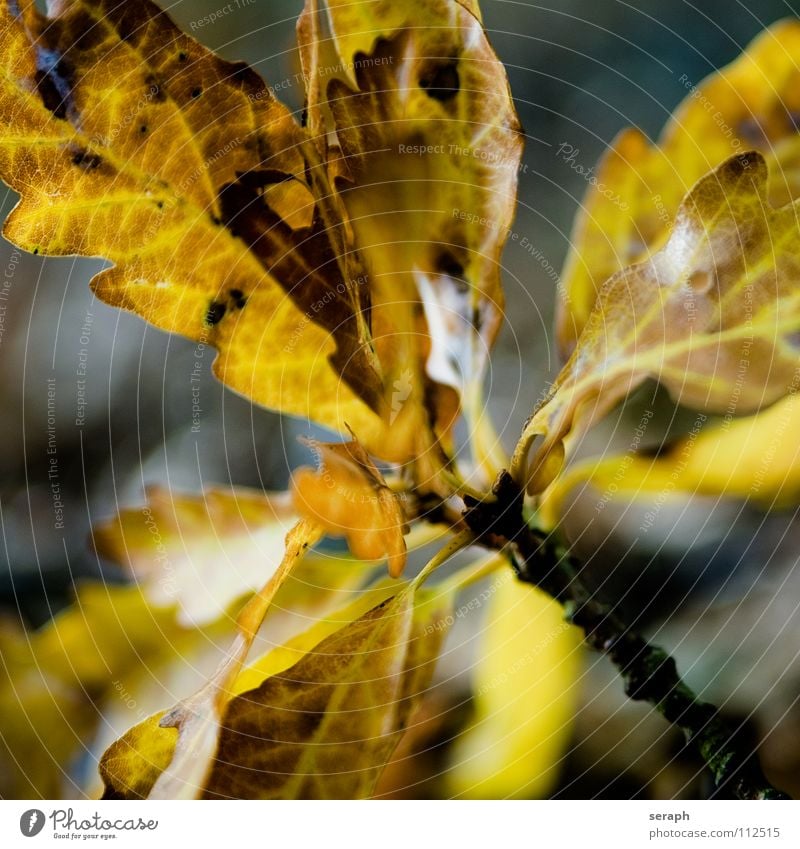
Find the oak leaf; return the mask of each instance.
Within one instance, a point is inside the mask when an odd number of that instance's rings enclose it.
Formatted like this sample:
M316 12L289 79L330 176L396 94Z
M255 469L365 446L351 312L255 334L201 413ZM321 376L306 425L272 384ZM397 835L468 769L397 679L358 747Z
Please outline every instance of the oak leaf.
M164 12L148 0L58 0L42 16L30 0L0 6L0 31L4 45L0 100L0 175L22 196L4 231L19 246L38 253L100 255L114 263L92 281L97 295L108 303L131 310L160 327L219 349L213 370L226 384L262 405L312 419L343 434L352 426L370 451L396 463L423 457L427 481L447 464L437 439L446 440L459 403L441 382L444 372L423 373L432 340L441 345L441 329L455 297L457 314L484 326L483 336L468 343L468 356L482 358L497 329L499 292L496 263L502 240L459 222L424 240L398 278L381 280L381 249L364 234L390 220L393 242L412 246L418 234L413 217L387 184L369 213L372 225L348 207L331 158L315 153L318 137L299 125L250 67L224 61L181 32ZM433 133L445 117L455 138L489 146L504 141L513 158L520 147L503 69L488 47L472 3L444 1L408 4L403 24L391 13L386 38L396 45L414 40L415 11L423 11L437 37L438 54L463 64L464 81L478 87L444 99L423 73L402 93L408 104L387 113L364 112L363 121L386 121L406 134ZM462 191L502 223L510 218L516 183L513 163L480 162ZM431 252L450 240L456 252L470 254L467 272L455 274L456 261L443 263L451 277L441 285L446 301L429 310L431 286L418 274L430 274ZM355 196L376 180L360 166L381 152L369 147L358 151L344 177ZM334 128L347 146L356 126L340 120ZM369 22L373 3L356 3L351 10ZM313 84L309 89L310 129L314 126ZM464 285L476 287L471 298L458 297ZM428 58L408 56L415 69ZM453 185L448 205L461 197ZM318 49L313 37L303 54ZM357 56L347 57L348 66L358 67ZM331 20L343 11L333 3ZM415 50L432 48L424 39ZM437 227L447 223L440 209Z
M766 159L770 175L768 194L771 204L780 207L800 194L800 140L796 119L800 101L800 21L788 18L763 31L731 64L698 83L681 74L677 81L687 92L654 146L639 129L623 130L596 168L573 227L562 279L557 320L560 349L569 354L586 324L601 286L612 275L662 246L686 192L705 174L736 153L757 149ZM575 155L575 151L566 147L559 152L564 159Z
M318 456L319 466L317 472L306 466L295 471L292 480L294 504L299 513L320 524L331 534L345 536L351 551L355 557L367 560L382 560L385 556L390 574L397 578L402 572L406 561L407 551L404 535L408 530L401 494L392 490L358 441L345 443L332 443L308 442Z
M208 779L203 786L191 785L186 795L296 798L305 795L352 798L369 794L429 680L434 661L452 618L448 619L453 597L442 590L421 591L384 584L372 589L339 613L319 620L309 630L245 668L237 678L220 727L219 748L204 759ZM149 795L175 748L174 731L158 727L158 714L128 732L108 749L100 764L108 798L143 798ZM233 756L229 749L238 748L243 735L248 736L247 754ZM292 767L284 772L271 769L272 760ZM259 745L253 743L253 721L258 725ZM241 785L242 770L250 777Z
M514 458L515 473L527 481L530 492L542 491L560 470L564 439L577 421L582 428L590 425L650 376L662 382L677 401L712 412L746 414L772 404L791 391L800 377L795 334L800 327L800 298L796 289L800 273L800 235L795 204L774 209L768 201L766 164L759 153L737 154L699 182L683 201L666 245L645 261L615 274L604 286L574 352L548 394L526 426ZM528 464L525 460L537 436L541 438Z

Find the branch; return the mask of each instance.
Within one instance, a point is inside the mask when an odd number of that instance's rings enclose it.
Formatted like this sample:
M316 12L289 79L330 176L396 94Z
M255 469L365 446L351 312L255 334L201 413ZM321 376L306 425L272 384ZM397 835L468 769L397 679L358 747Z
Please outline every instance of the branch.
M711 773L716 786L741 799L785 799L790 798L773 788L765 778L753 753L744 747L735 727L725 720L713 705L700 701L679 676L674 658L630 628L610 606L595 598L579 577L580 568L563 546L532 531L523 516L523 494L507 472L502 472L494 485L492 499L478 501L467 496L463 521L484 546L509 552L518 579L541 588L564 605L567 620L583 629L587 644L610 658L623 678L626 694L632 699L649 703L669 722L682 729L688 744L696 750Z

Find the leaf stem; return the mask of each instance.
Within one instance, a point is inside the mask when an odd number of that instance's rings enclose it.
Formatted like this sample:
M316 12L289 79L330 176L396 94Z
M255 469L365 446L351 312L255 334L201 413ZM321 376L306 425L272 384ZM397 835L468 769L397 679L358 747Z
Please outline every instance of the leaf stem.
M627 625L613 607L598 599L580 579L580 566L561 544L548 537L542 537L529 527L523 516L523 493L507 472L501 472L494 486L492 499L483 501L468 499L464 520L479 542L487 547L504 551L510 558L519 580L538 586L564 605L567 620L583 629L587 643L612 661L623 679L626 693L631 699L648 702L668 721L683 731L688 744L696 750L711 773L717 789L740 799L787 799L786 795L772 787L764 776L755 757L741 738L737 728L724 719L713 705L700 701L679 675L674 659Z

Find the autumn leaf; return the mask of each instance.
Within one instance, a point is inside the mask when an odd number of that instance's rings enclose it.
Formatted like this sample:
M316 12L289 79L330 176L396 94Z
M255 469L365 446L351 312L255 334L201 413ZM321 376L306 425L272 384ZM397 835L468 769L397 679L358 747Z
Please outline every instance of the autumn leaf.
M474 178L466 183L450 156L450 177L441 184L429 171L414 176L414 158L395 153L405 185L448 187L447 207L438 211L437 233L420 241L416 218L388 181L381 190L361 165L382 155L376 148L360 148L347 167L345 192L329 159L315 152L317 139L301 126L248 66L221 60L182 32L150 0L67 0L50 4L47 18L30 1L6 3L0 13L4 69L0 99L0 174L22 197L6 224L7 238L34 253L100 255L114 263L92 281L96 294L108 303L134 311L158 326L220 350L213 370L226 384L262 405L315 420L343 434L351 427L370 451L396 463L417 458L434 490L446 459L436 439L446 439L459 406L443 370L432 367L450 319L482 326L464 354L478 365L470 379L477 380L500 318L498 260L502 239L451 215L457 205L477 214L496 213L500 233L513 208L519 140L504 74L469 7L447 0L416 4L438 36L435 45L418 39L408 21L389 17L389 42L422 51L437 50L449 66L456 60L466 87L443 99L424 67L436 54L409 55L416 76L389 113L352 112L362 91L349 91L350 108L333 123L344 145L371 143L354 132L366 122L384 121L398 145L445 122L450 137L483 154L502 142L510 160L474 162ZM370 235L389 221L392 244L410 246L393 279L382 278L385 251ZM383 200L365 217L346 201L361 192ZM369 24L373 3L356 3L356 12ZM457 257L435 259L449 242ZM338 20L342 4L333 4L330 20ZM470 299L458 294L475 284ZM303 53L318 50L313 39ZM458 331L449 340L461 344Z
M155 324L221 350L214 372L233 388L265 405L303 416L312 411L320 422L341 429L346 420L368 432L375 416L330 366L336 348L326 330L310 320L295 299L321 297L332 285L335 266L319 222L295 232L269 204L269 187L288 182L306 195L305 205L313 210L314 200L301 182L305 164L299 148L303 136L292 117L250 68L221 60L180 31L158 7L145 0L124 3L78 0L50 5L52 18L42 18L30 2L3 5L0 15L4 70L0 100L0 174L23 198L6 223L6 237L34 253L102 255L116 265L96 277L92 287L102 300L134 311ZM355 386L377 384L367 364L356 378L362 358L347 350ZM344 326L337 337L344 348L348 333Z
M699 182L685 198L665 247L643 262L617 273L605 284L575 350L548 395L527 424L514 457L514 473L528 482L529 491L541 492L560 470L564 440L576 421L584 429L650 376L667 387L676 401L712 412L744 414L766 407L791 391L797 379L797 349L793 335L800 327L797 209L791 204L775 210L767 198L767 168L762 156L755 152L734 156ZM525 460L536 438L541 438L528 464Z
M358 441L343 443L324 443L309 441L308 443L318 456L320 467L318 472L304 466L293 473L292 484L294 503L299 513L320 524L331 534L346 537L351 551L355 557L367 560L380 560L386 557L390 574L396 578L402 573L406 560L407 552L404 535L408 530L401 494L390 489L383 477Z
M4 660L0 677L0 794L4 798L71 798L84 790L69 767L77 753L88 751L99 728L112 727L115 706L125 706L124 717L130 722L131 710L124 703L146 704L136 687L141 673L159 676L160 684L168 691L171 679L168 669L191 658L191 667L198 675L225 635L226 625L217 623L202 630L182 628L176 621L174 607L157 609L150 606L139 587L87 583L78 589L75 602L37 631L23 631L17 623L4 619L0 625L0 652Z
M170 764L159 776L150 793L152 798L191 798L194 789L202 785L209 758L215 750L221 719L233 694L233 689L251 647L276 595L310 548L324 535L321 527L311 522L302 520L286 534L284 557L277 569L260 590L248 600L236 618L236 633L218 669L197 692L181 701L159 719L160 727L178 728L178 738Z
M544 528L553 528L564 514L568 497L577 487L590 486L604 506L607 501L640 501L644 503L654 499L682 499L705 496L748 501L764 509L787 509L795 506L800 492L800 447L791 436L800 429L800 404L795 392L756 415L714 422L668 445L655 456L640 455L634 452L576 463L545 492L536 516Z
M654 146L637 128L623 131L594 170L592 185L587 191L570 237L571 248L563 271L557 322L561 350L570 353L588 320L600 288L611 275L647 256L649 252L662 246L686 192L707 173L734 154L756 149L766 158L770 175L768 194L771 204L780 207L800 194L800 140L796 120L800 97L800 21L790 19L776 23L759 35L732 64L702 81L693 81L684 74L677 79L687 93ZM580 155L564 144L558 154L564 159Z
M448 627L452 595L437 589L421 591L405 588L392 597L393 588L383 587L384 601L364 612L364 598L334 619L322 620L283 649L271 653L242 672L222 721L216 757L205 762L210 770L205 784L188 787L186 795L274 798L355 798L368 796L429 681L434 662ZM161 747L170 743L153 718L130 732L108 750L101 764L109 798L145 797L158 775ZM337 618L351 621L332 630Z
M440 430L446 432L454 413L454 403L444 386L462 395L481 381L488 351L497 335L503 307L499 259L513 215L522 140L503 67L489 45L477 16L477 4L440 0L406 3L309 0L297 27L304 72L309 81L308 124L314 134L370 277L372 328L377 354L396 392L393 410L399 423L407 419L433 388Z
M470 724L457 740L449 754L448 793L459 798L542 798L547 796L558 777L574 714L582 659L580 631L566 623L562 606L538 589L517 582L509 572L496 576L490 587L491 595L473 673L474 715Z
M156 606L179 604L179 620L186 625L215 621L227 611L230 605L248 591L254 591L268 579L283 557L285 535L298 518L288 497L241 489L209 489L199 496L177 494L158 486L150 486L147 490L144 507L123 509L115 519L95 526L92 537L100 554L127 567L138 582L146 585L149 599Z

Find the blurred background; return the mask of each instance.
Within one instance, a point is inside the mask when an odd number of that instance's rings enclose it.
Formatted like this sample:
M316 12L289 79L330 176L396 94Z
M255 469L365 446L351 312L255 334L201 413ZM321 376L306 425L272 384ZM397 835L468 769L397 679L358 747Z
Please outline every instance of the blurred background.
M69 599L73 581L90 575L118 581L118 572L104 567L87 544L90 525L141 499L144 483L158 482L193 492L213 482L279 489L305 454L295 439L307 426L252 407L211 378L211 351L206 353L200 393L201 427L192 430L194 343L162 333L93 299L87 284L102 262L27 256L2 241L0 263L9 284L0 355L3 364L0 469L0 604L28 625L41 625ZM521 239L508 245L504 258L508 318L492 363L489 386L491 412L507 449L512 448L537 396L558 369L552 327L556 283L587 181L557 154L560 144L571 144L580 164L590 169L620 129L634 124L654 139L686 92L681 76L696 82L736 57L751 39L773 21L800 12L800 0L665 2L658 0L561 0L542 3L484 0L481 4L490 38L506 67L527 139L514 229ZM799 644L798 524L792 511L766 516L736 504L719 505L698 501L690 511L664 509L646 540L634 541L638 506L621 516L610 509L594 519L580 542L606 592L616 594L658 640L675 652L691 683L742 723L743 732L763 741L763 757L774 780L800 791ZM573 797L698 795L708 790L680 739L644 709L627 703L612 669L600 658L586 658L575 724L554 794ZM248 60L271 84L292 79L299 69L294 49L294 25L302 0L251 0L204 27L196 23L222 5L218 0L178 0L168 10L188 32L228 58ZM593 433L588 446L598 451L631 433L637 415L624 411ZM435 774L442 761L435 742L450 732L437 725L417 768ZM399 776L390 791L400 796L433 793L423 781L410 792ZM296 81L280 92L293 109L301 108L302 92ZM64 515L53 513L53 456ZM0 189L3 218L16 202L13 193ZM480 629L478 614L459 623L459 628ZM464 680L444 669L456 690ZM464 661L452 652L448 664Z

